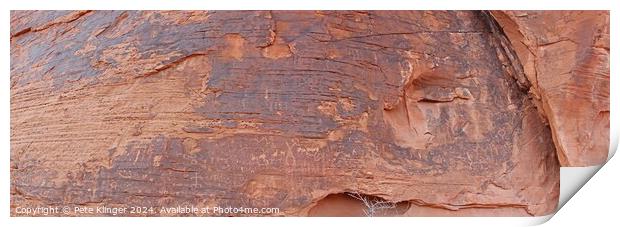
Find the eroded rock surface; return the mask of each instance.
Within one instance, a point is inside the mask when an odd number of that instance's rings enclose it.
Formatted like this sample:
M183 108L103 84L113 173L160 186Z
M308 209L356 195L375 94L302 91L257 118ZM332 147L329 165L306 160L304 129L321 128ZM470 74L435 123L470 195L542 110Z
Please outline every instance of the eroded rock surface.
M491 215L546 215L557 207L559 188L559 165L553 138L560 139L562 115L540 110L518 76L521 71L532 81L528 68L520 69L505 46L506 35L493 27L495 20L487 13L472 11L377 11L363 12L341 11L300 12L278 11L171 11L13 11L11 15L11 207L49 205L170 207L179 205L216 206L277 207L284 216L362 215L360 201L350 197L348 192L394 204L393 208L377 215L438 216ZM549 74L538 73L538 95L549 94L540 81ZM598 57L593 54L584 70L597 66ZM553 96L549 95L541 103L552 107ZM595 86L609 81L590 80ZM334 207L351 208L344 213ZM602 120L609 113L597 113Z
M535 102L550 124L559 159L562 166L589 166L602 164L607 160L609 145L609 100L610 88L609 53L610 48L609 21L609 11L496 11L492 13L502 27L522 65L524 75L531 85L530 90Z

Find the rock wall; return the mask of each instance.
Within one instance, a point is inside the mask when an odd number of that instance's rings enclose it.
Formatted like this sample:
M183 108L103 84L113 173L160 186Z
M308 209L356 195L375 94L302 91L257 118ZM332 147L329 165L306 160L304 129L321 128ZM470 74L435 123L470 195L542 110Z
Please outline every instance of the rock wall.
M609 49L610 45L609 24L609 11L494 11L493 15L501 25L522 65L523 73L531 85L529 92L534 98L534 102L545 116L552 130L559 160L562 166L589 166L603 164L607 159L609 144L609 96L610 92Z
M602 19L609 13L541 12L523 18L520 12L438 11L214 11L11 11L11 215L19 216L13 208L44 205L173 207L186 205L209 206L278 207L277 216L318 216L367 215L364 199L391 205L374 215L437 216L516 216L545 215L554 211L558 201L560 164L577 165L600 162L608 139L609 115L608 27ZM584 44L563 41L556 45L541 45L530 57L519 44L544 34L566 33L588 22L606 29L574 33ZM581 23L567 22L564 30L548 31L537 23L573 13L590 16ZM568 50L576 59L554 65L551 58ZM564 110L568 99L575 102L580 109ZM127 216L168 216L158 211ZM553 90L560 78L565 89ZM569 96L553 95L560 91L571 91Z

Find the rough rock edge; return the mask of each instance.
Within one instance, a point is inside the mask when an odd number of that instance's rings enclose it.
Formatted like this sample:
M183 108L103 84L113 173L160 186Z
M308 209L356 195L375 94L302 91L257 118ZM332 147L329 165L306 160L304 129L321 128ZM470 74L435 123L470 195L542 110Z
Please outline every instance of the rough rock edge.
M561 166L585 166L598 165L603 163L593 163L590 161L581 161L577 162L571 161L571 155L566 149L564 144L558 140L559 135L556 128L550 125L554 117L554 113L550 113L550 104L542 97L545 92L538 83L538 79L539 73L535 66L531 72L526 72L518 53L515 50L513 43L520 43L524 45L530 55L534 57L533 61L535 65L538 57L524 41L526 35L519 29L519 24L504 11L492 10L494 11L483 11L482 13L489 22L489 25L498 43L504 50L506 60L510 60L510 64L513 68L514 74L509 73L518 83L521 88L525 90L547 126L550 127L555 148ZM505 29L514 29L514 33L520 34L520 37L512 37L506 33ZM562 40L554 42L540 45L545 46L566 40ZM573 42L572 40L567 40Z
M496 31L494 28L493 32L496 34L503 51L501 53L504 58L509 60L510 64L509 70L515 73L510 74L516 79L519 85L523 88L529 88L530 84L527 78L523 77L523 70L518 58L515 58L514 50L512 50L509 42L505 42L507 39L501 28ZM520 204L484 204L476 203L461 205L428 203L418 199L412 199L405 201L419 206L425 206L437 208L441 208L454 211L461 209L472 208L491 208L508 207L521 208L525 209L528 214L534 215L527 210L527 206ZM152 75L178 64L186 59L196 55L204 55L199 53L189 55L171 63L171 64L158 69L152 73L145 74L144 77ZM12 38L31 31L40 31L40 29L31 30L28 28L22 33L21 31L10 38ZM59 23L67 23L75 20L89 12L86 12L69 21L62 21ZM52 23L51 26L57 23ZM50 26L43 26L46 28ZM380 198L380 195L376 196ZM404 201L398 201L401 202L406 202Z

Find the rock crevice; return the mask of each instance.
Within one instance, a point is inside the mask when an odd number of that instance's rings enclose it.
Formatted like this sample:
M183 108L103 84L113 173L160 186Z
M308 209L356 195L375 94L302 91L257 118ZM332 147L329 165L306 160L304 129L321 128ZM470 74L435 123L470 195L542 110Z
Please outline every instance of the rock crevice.
M11 207L55 205L172 207L180 205L211 206L278 207L280 212L267 214L275 216L336 215L362 215L357 211L364 199L389 206L385 213L372 213L377 216L539 216L554 212L559 197L559 165L583 165L601 162L609 124L608 28L600 18L608 18L608 12L400 11L213 11L11 11ZM565 19L567 14L584 18L549 31L539 25ZM355 212L343 214L333 207L344 207ZM554 61L569 54L574 61ZM168 217L171 213L156 213L147 215ZM573 39L543 46L537 44Z

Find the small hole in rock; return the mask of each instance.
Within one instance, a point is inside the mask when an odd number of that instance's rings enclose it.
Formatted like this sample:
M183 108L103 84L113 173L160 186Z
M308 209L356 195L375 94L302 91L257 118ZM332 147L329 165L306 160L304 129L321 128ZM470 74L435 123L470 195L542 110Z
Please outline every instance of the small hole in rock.
M407 201L394 203L376 196L346 192L344 193L331 194L318 201L316 205L310 209L308 216L339 217L355 217L378 216L399 216L405 213L409 209L410 205Z

